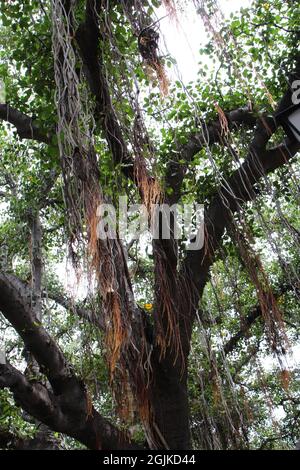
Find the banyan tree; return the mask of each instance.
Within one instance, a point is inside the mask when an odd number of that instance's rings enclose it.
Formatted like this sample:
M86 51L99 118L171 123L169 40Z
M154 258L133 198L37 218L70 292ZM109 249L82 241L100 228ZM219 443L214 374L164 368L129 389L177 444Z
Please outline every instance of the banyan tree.
M0 4L0 143L0 448L191 449L294 448L300 436L299 349L299 200L299 162L300 138L283 123L300 102L299 1L254 0L230 16L221 11L225 1L209 0L45 0L9 0ZM112 236L99 236L100 206L119 208L120 197L126 197L129 205L140 204L147 210L145 233L132 238L117 225ZM184 80L167 46L170 27L178 31L177 45L184 37L197 54L198 70L191 82ZM196 204L204 206L200 225L194 212L189 219L193 228L187 238L177 236L178 221L173 211L166 215L166 207L192 207ZM197 23L202 41L201 51L186 27L186 17ZM127 209L128 222L134 222L138 212ZM149 234L156 223L157 237ZM164 237L164 223L170 231Z

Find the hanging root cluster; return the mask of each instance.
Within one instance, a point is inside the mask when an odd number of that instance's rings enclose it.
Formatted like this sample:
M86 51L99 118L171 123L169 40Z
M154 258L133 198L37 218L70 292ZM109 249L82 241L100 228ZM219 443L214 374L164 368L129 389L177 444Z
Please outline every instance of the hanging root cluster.
M145 429L149 445L154 448L158 443L153 436L152 414L148 394L148 390L151 379L151 370L150 361L151 351L145 336L145 330L139 309L135 303L123 246L116 232L114 239L99 237L98 228L101 220L96 214L98 204L104 201L95 179L92 191L86 192L85 209L88 218L89 234L89 252L93 267L97 277L101 298L101 305L105 328L105 337L106 355L110 377L110 383L116 403L119 416L128 423L134 418L136 414L140 416Z
M82 226L82 205L81 200L83 189L83 183L87 178L86 168L90 154L92 130L94 126L93 111L86 87L81 80L82 72L82 64L74 43L74 33L77 27L75 18L76 0L69 0L67 9L66 3L61 0L52 0L52 43L56 89L55 99L58 117L57 133L64 183L64 193L65 201L68 212L68 217L71 247L81 238Z
M215 450L226 449L242 449L248 447L247 423L252 419L248 403L242 391L238 394L236 387L232 379L229 365L222 349L219 355L213 346L210 333L208 328L205 327L198 316L200 333L202 338L201 345L205 361L198 362L196 369L200 371L198 374L199 396L200 404L199 408L198 425L192 427L192 433L194 442L199 449ZM213 317L209 318L213 321Z
M180 363L183 373L185 364L181 340L181 330L179 322L180 302L180 294L178 274L175 269L172 270L163 250L159 242L154 245L155 276L157 280L157 285L155 286L156 296L156 304L157 314L156 323L157 325L156 340L161 352L161 357L165 356L167 350L173 355L173 364Z
M177 14L175 0L163 0L163 3L170 17L175 19L177 18Z
M157 326L156 336L156 340L161 352L161 357L165 356L167 349L172 351L174 366L177 361L180 361L183 370L185 361L181 343L180 328L179 322L180 284L177 269L176 255L177 245L176 241L171 235L171 239L165 243L171 251L168 256L163 240L153 240L154 268L157 283L155 287L155 322ZM142 201L147 209L148 217L148 224L154 232L160 231L163 226L168 227L168 222L164 213L157 212L153 209L163 204L164 196L157 177L150 176L145 156L151 157L153 150L143 122L138 111L133 130L133 145L135 153L134 172L137 184ZM170 262L170 259L175 260L175 264ZM152 168L152 174L155 173L155 168Z
M149 168L147 168L147 161L145 157L147 155L150 160L154 153L151 143L139 111L138 109L137 117L135 120L133 128L133 142L132 140L135 155L134 166L134 174L137 185L142 201L146 208L149 215L149 223L151 223L152 210L155 204L159 204L161 202L163 195L159 183L158 178L149 175ZM150 169L155 172L155 167Z
M102 314L104 318L106 353L109 369L111 386L122 418L130 419L133 414L133 406L137 409L142 419L150 446L155 447L156 443L151 422L152 416L148 396L148 388L150 380L150 351L145 337L144 326L134 301L132 289L122 244L118 237L114 239L99 237L97 210L100 204L105 202L99 183L99 172L97 159L92 140L94 125L93 116L94 110L88 105L87 92L81 74L81 62L73 42L76 27L75 12L76 0L71 0L66 10L62 0L52 0L52 17L53 31L52 35L56 89L56 102L58 117L57 133L63 174L65 201L68 212L71 245L83 240L83 233L87 231L89 268L96 273L101 299ZM146 183L141 163L137 172L146 199L152 200L157 198L158 189L150 183Z
M159 34L155 28L150 27L146 27L140 31L138 38L138 43L139 51L143 59L145 67L146 73L151 81L158 80L160 90L162 95L165 96L168 94L169 85L169 81L167 77L165 69L161 59L158 54L158 48Z
M235 236L239 249L240 254L246 269L252 282L255 287L257 295L260 305L263 319L265 323L266 335L272 350L274 352L278 355L285 354L288 347L288 340L286 336L282 315L272 289L269 283L268 278L264 270L260 259L257 253L254 252L251 246L251 242L247 228L245 226L242 234L240 231L235 230Z

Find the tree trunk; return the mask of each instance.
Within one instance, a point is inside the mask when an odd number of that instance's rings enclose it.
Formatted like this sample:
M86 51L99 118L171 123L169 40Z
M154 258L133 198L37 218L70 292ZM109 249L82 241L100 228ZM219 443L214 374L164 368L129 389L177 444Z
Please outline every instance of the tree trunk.
M154 353L153 367L155 372L155 376L151 390L152 404L155 415L155 421L164 440L168 449L186 450L191 448L189 414L188 394L187 389L187 369L181 372L181 368L177 365L173 366L173 360L172 355L167 355L160 363L158 354Z

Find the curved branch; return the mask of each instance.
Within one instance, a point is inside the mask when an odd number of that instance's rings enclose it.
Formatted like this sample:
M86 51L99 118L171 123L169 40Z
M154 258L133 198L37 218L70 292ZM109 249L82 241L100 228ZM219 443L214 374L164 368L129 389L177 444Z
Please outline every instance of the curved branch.
M92 324L98 327L99 329L104 330L103 316L98 313L97 315L93 310L77 305L69 298L65 294L53 293L45 293L45 298L49 298L62 307L68 311L73 312L80 318L87 321Z
M71 370L64 357L62 352L58 347L55 342L44 329L38 319L31 301L31 289L25 285L17 278L11 274L4 273L0 273L0 289L1 293L0 302L0 309L4 315L21 337L28 348L32 353L39 364L42 372L45 372L54 390L59 394L65 388L72 377Z
M292 142L287 145L283 144L270 150L265 150L255 153L251 152L246 160L239 169L235 171L215 196L205 214L205 220L206 242L201 250L197 251L188 251L183 265L183 269L189 272L196 290L199 290L201 295L208 278L209 269L215 258L215 253L220 244L221 239L226 227L231 220L232 215L244 203L253 200L257 193L254 186L266 175L274 171L288 162L300 149L300 143L296 142Z
M134 443L122 432L113 426L96 411L92 404L84 384L81 379L76 376L71 366L66 360L61 350L39 322L31 306L30 297L30 289L14 276L0 272L0 310L22 338L26 346L34 356L38 363L42 372L46 375L53 389L53 394L46 389L43 385L38 383L32 384L18 371L11 366L4 364L0 364L0 386L10 388L21 405L28 413L54 430L65 433L78 440L91 449L138 449L139 447Z
M221 187L217 189L210 205L204 214L205 230L205 244L199 251L188 251L181 268L181 274L186 276L193 287L191 309L183 320L183 327L186 331L186 340L189 344L192 325L200 297L201 297L208 278L210 268L215 259L215 253L219 246L226 227L231 221L233 214L246 202L253 200L257 194L256 185L264 176L289 162L291 158L295 156L300 149L300 143L296 141L288 142L266 151L267 144L277 128L276 114L291 106L293 89L290 85L279 103L276 111L273 116L263 117L258 120L248 156L244 162L232 175L228 180L223 182ZM300 54L296 58L294 70L288 80L290 84L300 77Z
M277 124L274 117L259 119L250 148L248 156L244 162L217 190L209 206L204 212L205 234L204 246L199 251L188 251L181 267L181 277L188 279L187 283L193 286L190 311L183 317L181 330L185 332L186 347L188 351L192 328L199 300L209 277L209 270L215 259L217 249L220 247L222 237L226 228L232 219L232 215L245 203L254 199L257 194L256 184L264 177L289 162L297 153L300 149L300 143L296 141L289 141L267 151L266 146L270 138L277 128ZM289 89L283 97L278 107L278 111L284 109L291 101L291 90Z
M0 388L9 388L12 392L15 398L16 404L20 404L23 409L31 415L50 426L53 429L63 432L67 429L67 422L66 418L59 407L57 402L44 386L38 383L31 383L22 373L12 366L8 364L0 364Z
M226 343L224 346L224 351L226 355L233 351L241 339L245 337L253 324L255 323L257 319L262 317L262 312L261 305L255 305L250 311L243 320L243 323L239 331L232 336ZM295 289L294 283L290 283L281 285L277 288L274 294L275 299L277 299L286 293Z
M15 126L20 139L26 139L35 140L39 142L47 144L51 144L51 135L47 133L34 122L33 118L32 118L16 109L7 104L0 104L0 119L6 121Z

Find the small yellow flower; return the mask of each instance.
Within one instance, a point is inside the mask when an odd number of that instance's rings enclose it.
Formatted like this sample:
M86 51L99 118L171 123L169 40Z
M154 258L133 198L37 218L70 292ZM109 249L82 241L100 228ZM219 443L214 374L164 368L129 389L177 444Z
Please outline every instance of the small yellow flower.
M144 303L144 308L147 310L151 310L153 306L153 304L151 303L146 303L145 305Z
M283 296L280 296L277 300L277 304L280 305L282 305L284 302Z
M269 3L265 3L264 6L265 9L268 10L270 9L270 4Z

